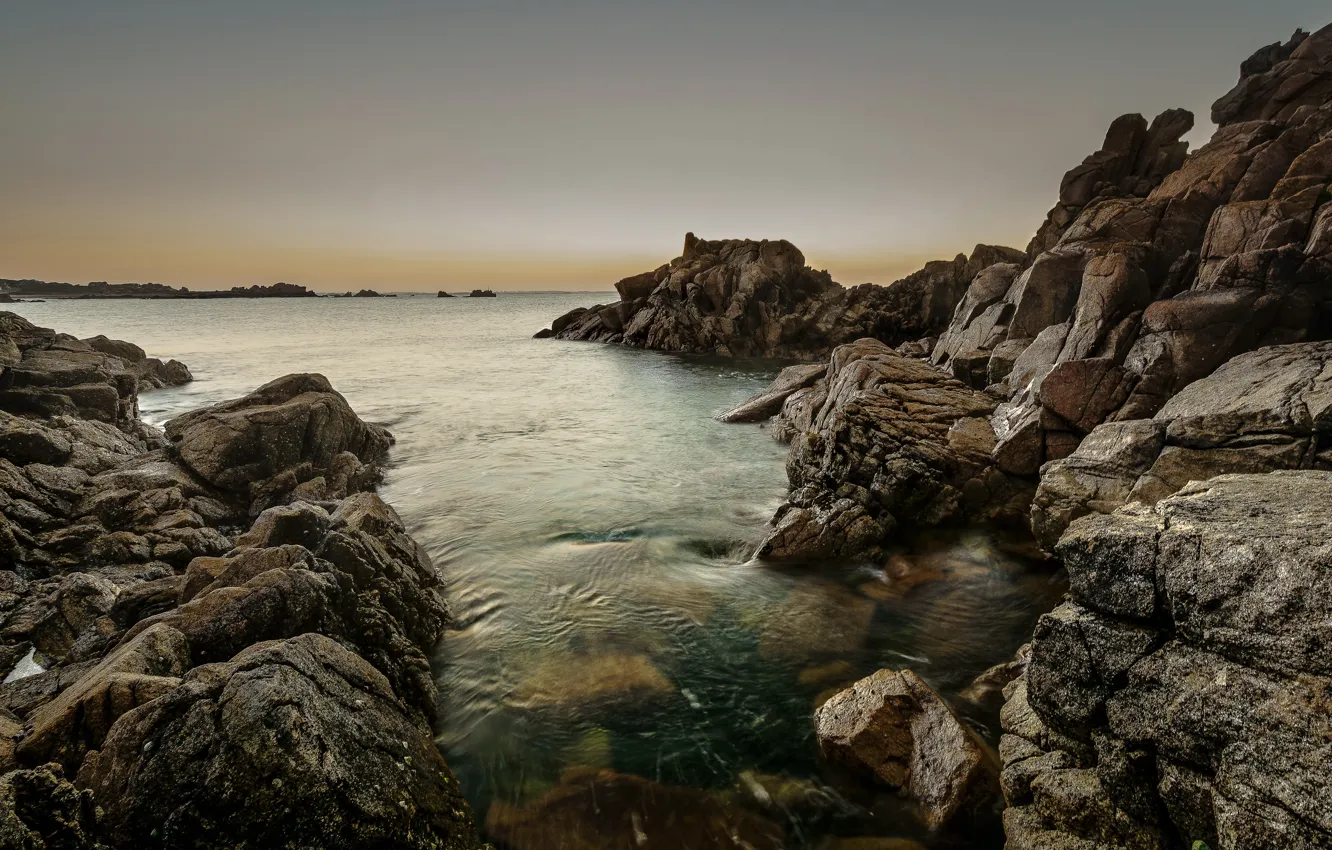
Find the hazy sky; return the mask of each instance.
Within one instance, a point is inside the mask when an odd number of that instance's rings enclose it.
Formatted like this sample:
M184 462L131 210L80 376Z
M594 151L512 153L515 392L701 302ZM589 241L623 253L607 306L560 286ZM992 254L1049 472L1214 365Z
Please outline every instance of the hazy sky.
M718 0L479 0L475 2L0 0L0 277L158 281L195 287L291 281L330 291L368 284L389 290L469 287L597 289L676 256L686 229L705 237L788 238L841 282L889 281L928 258L952 255L982 241L1024 246L1054 199L1061 174L1098 146L1112 118L1184 106L1197 114L1194 144L1210 135L1209 105L1237 80L1239 62L1259 46L1332 21L1326 0L917 0Z

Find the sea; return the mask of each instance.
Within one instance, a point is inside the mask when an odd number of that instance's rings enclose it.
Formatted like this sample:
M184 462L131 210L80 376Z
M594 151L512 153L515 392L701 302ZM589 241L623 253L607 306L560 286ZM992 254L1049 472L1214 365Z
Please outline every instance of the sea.
M913 670L937 689L992 745L997 742L997 710L968 703L958 695L979 672L1011 659L1041 614L1059 603L1064 577L1029 557L1022 544L973 528L903 539L891 571L872 563L773 566L751 556L786 491L785 448L761 424L723 425L714 417L768 385L784 363L674 355L599 344L531 338L568 309L614 300L614 293L501 293L495 298L396 297L227 300L63 300L5 306L38 324L83 337L101 334L136 342L152 356L185 361L196 379L184 387L143 394L143 418L158 424L191 409L238 396L288 372L322 372L363 418L386 425L396 437L382 490L446 580L456 625L432 656L441 696L438 742L491 841L514 850L594 846L702 848L744 846L719 817L699 825L695 812L750 811L776 827L785 847L1000 847L1003 840L993 815L935 834L899 798L821 761L811 719L816 706L842 687L881 668Z

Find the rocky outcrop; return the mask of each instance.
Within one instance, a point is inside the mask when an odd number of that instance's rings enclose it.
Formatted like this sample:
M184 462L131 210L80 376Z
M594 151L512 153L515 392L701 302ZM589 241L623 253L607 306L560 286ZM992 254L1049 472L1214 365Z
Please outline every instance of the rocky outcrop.
M432 739L437 695L427 659L451 621L439 574L393 510L370 491L392 438L385 429L363 422L320 375L288 375L245 397L172 420L167 437L135 420L142 352L128 343L97 337L84 343L5 315L0 320L14 365L41 360L48 372L88 367L84 377L110 377L124 412L108 422L77 406L0 417L0 674L26 664L26 674L0 684L0 772L0 833L7 846L98 848L260 846L467 848L478 846L472 816ZM34 788L51 797L46 808L33 804Z
M362 422L322 375L302 374L279 378L244 397L186 414L166 424L166 435L173 456L205 482L258 512L292 493L311 500L337 499L370 486L380 477L376 464L384 458L393 439L385 429Z
M1325 28L1312 36L1298 29L1286 43L1277 42L1260 49L1242 64L1239 85L1213 104L1211 117L1215 124L1224 125L1248 121L1287 120L1303 106L1320 106L1332 98L1332 80L1328 79L1326 56L1332 32Z
M361 658L326 637L308 634L280 642L256 644L224 663L203 665L189 672L179 687L127 714L113 726L100 753L85 762L79 780L92 790L103 811L102 825L109 844L119 847L313 846L335 848L394 846L420 848L475 848L470 812L427 727L414 719L382 675Z
M829 761L904 795L917 806L923 823L937 829L992 802L998 796L998 761L992 750L952 712L948 705L926 683L909 670L898 672L882 669L829 699L815 713L815 728L821 752Z
M981 245L971 255L927 264L923 269L888 286L866 284L845 290L825 273L806 267L803 254L788 241L701 240L689 233L681 256L656 270L618 281L619 303L577 309L554 321L547 336L622 344L665 351L810 359L822 358L836 346L867 336L895 343L934 334L945 325L957 301L979 271L1000 261L1021 262L1025 255L1012 249Z
M1332 846L1332 805L1326 782L1332 738L1332 669L1326 651L1332 581L1326 538L1332 524L1332 472L1282 471L1260 475L1226 475L1189 485L1150 508L1131 505L1111 514L1083 517L1072 524L1057 546L1070 575L1071 599L1038 623L1026 674L1009 686L1003 717L1003 787L1011 807L1004 816L1010 847L1188 847L1198 840L1217 850Z
M1072 521L1089 513L1108 513L1129 502L1151 505L1193 481L1202 481L1224 473L1254 473L1303 468L1332 469L1332 458L1323 447L1332 433L1332 342L1312 342L1266 348L1237 356L1209 376L1185 387L1151 419L1104 423L1094 429L1071 456L1046 464L1032 507L1031 524L1039 542L1049 550Z
M1208 144L1186 157L1180 137L1193 123L1188 113L1171 109L1150 123L1135 114L1116 120L1100 150L1065 176L1058 204L1030 247L1032 257L986 264L970 280L942 334L891 354L833 356L824 379L787 394L773 433L793 444L788 469L792 492L761 552L768 557L840 558L875 549L897 527L980 520L1026 523L1027 503L1042 481L1031 522L1048 547L1073 517L1092 510L1110 510L1130 498L1155 501L1192 479L1224 472L1316 467L1314 424L1234 427L1253 412L1237 402L1201 435L1167 423L1246 391L1199 381L1238 357L1217 379L1242 382L1256 362L1238 356L1258 349L1332 338L1332 204L1332 96L1318 81L1332 63L1332 27L1249 60L1240 86L1229 97L1245 120L1226 120ZM1279 405L1294 388L1278 382L1271 397L1252 394L1254 406ZM957 387L906 362L919 356L954 377ZM1272 363L1264 372L1295 380L1284 363ZM936 401L945 386L948 404Z
M76 788L56 766L52 765L30 770L16 770L0 775L0 847L42 850L109 850L97 838L97 815L91 793Z
M947 376L926 362L900 355L877 340L863 340L836 349L829 360L826 379L807 391L792 393L785 402L779 431L794 434L787 470L793 491L774 518L772 532L759 548L760 556L771 559L813 560L854 555L877 546L898 524L919 526L966 520L1020 521L1033 485L1004 473L992 460L995 437L989 421L997 400Z
M467 297L475 298L480 297L496 297L496 293L491 290L475 289L469 293Z

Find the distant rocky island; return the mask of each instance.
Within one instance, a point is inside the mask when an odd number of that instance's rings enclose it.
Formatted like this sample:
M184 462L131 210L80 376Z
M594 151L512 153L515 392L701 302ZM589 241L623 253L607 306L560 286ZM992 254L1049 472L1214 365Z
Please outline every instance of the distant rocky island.
M491 290L473 289L468 295L467 297L475 298L484 297L496 297L496 293Z
M891 542L926 528L985 524L1024 531L1070 575L1070 599L1041 619L1019 657L979 678L974 687L1003 693L1000 751L990 754L912 671L880 671L829 701L814 718L821 754L918 803L931 824L1002 795L1009 850L1332 847L1332 797L1328 790L1332 686L1332 561L1324 545L1332 524L1332 215L1332 26L1264 47L1240 65L1240 81L1211 108L1217 132L1195 152L1182 139L1195 120L1185 109L1116 118L1099 149L1063 176L1055 204L1025 250L984 246L884 286L841 287L784 240L702 240L688 233L680 258L616 284L620 301L569 312L536 335L686 353L794 358L814 362L785 369L771 388L722 416L727 421L769 421L772 434L789 444L790 491L757 554L763 559L809 565L851 559L882 561Z
M136 298L141 299L194 299L318 297L316 293L303 286L281 282L266 286L234 287L228 290L191 290L185 287L177 287L156 283L127 283L113 284L101 281L79 284L33 280L0 279L0 292L13 298L94 299Z

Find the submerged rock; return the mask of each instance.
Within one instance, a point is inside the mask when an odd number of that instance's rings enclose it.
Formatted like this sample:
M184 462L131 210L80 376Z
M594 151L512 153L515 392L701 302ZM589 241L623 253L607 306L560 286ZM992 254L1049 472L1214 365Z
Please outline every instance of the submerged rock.
M909 670L898 672L882 669L829 699L815 714L815 728L821 752L832 762L902 793L919 806L925 824L939 828L990 803L998 794L998 761L987 745L954 714L945 702L926 683Z
M554 846L567 850L600 850L607 847L633 847L648 850L674 850L685 847L707 850L776 850L786 845L781 827L740 806L730 804L706 791L660 784L636 776L586 768L573 768L566 770L554 788L541 797L516 805L497 801L492 804L486 819L486 833L513 850L545 850Z
M633 705L647 700L658 699L675 693L675 685L644 655L618 654L595 654L575 657L559 656L521 681L511 696L514 701L526 707L542 709L583 710L611 705Z

